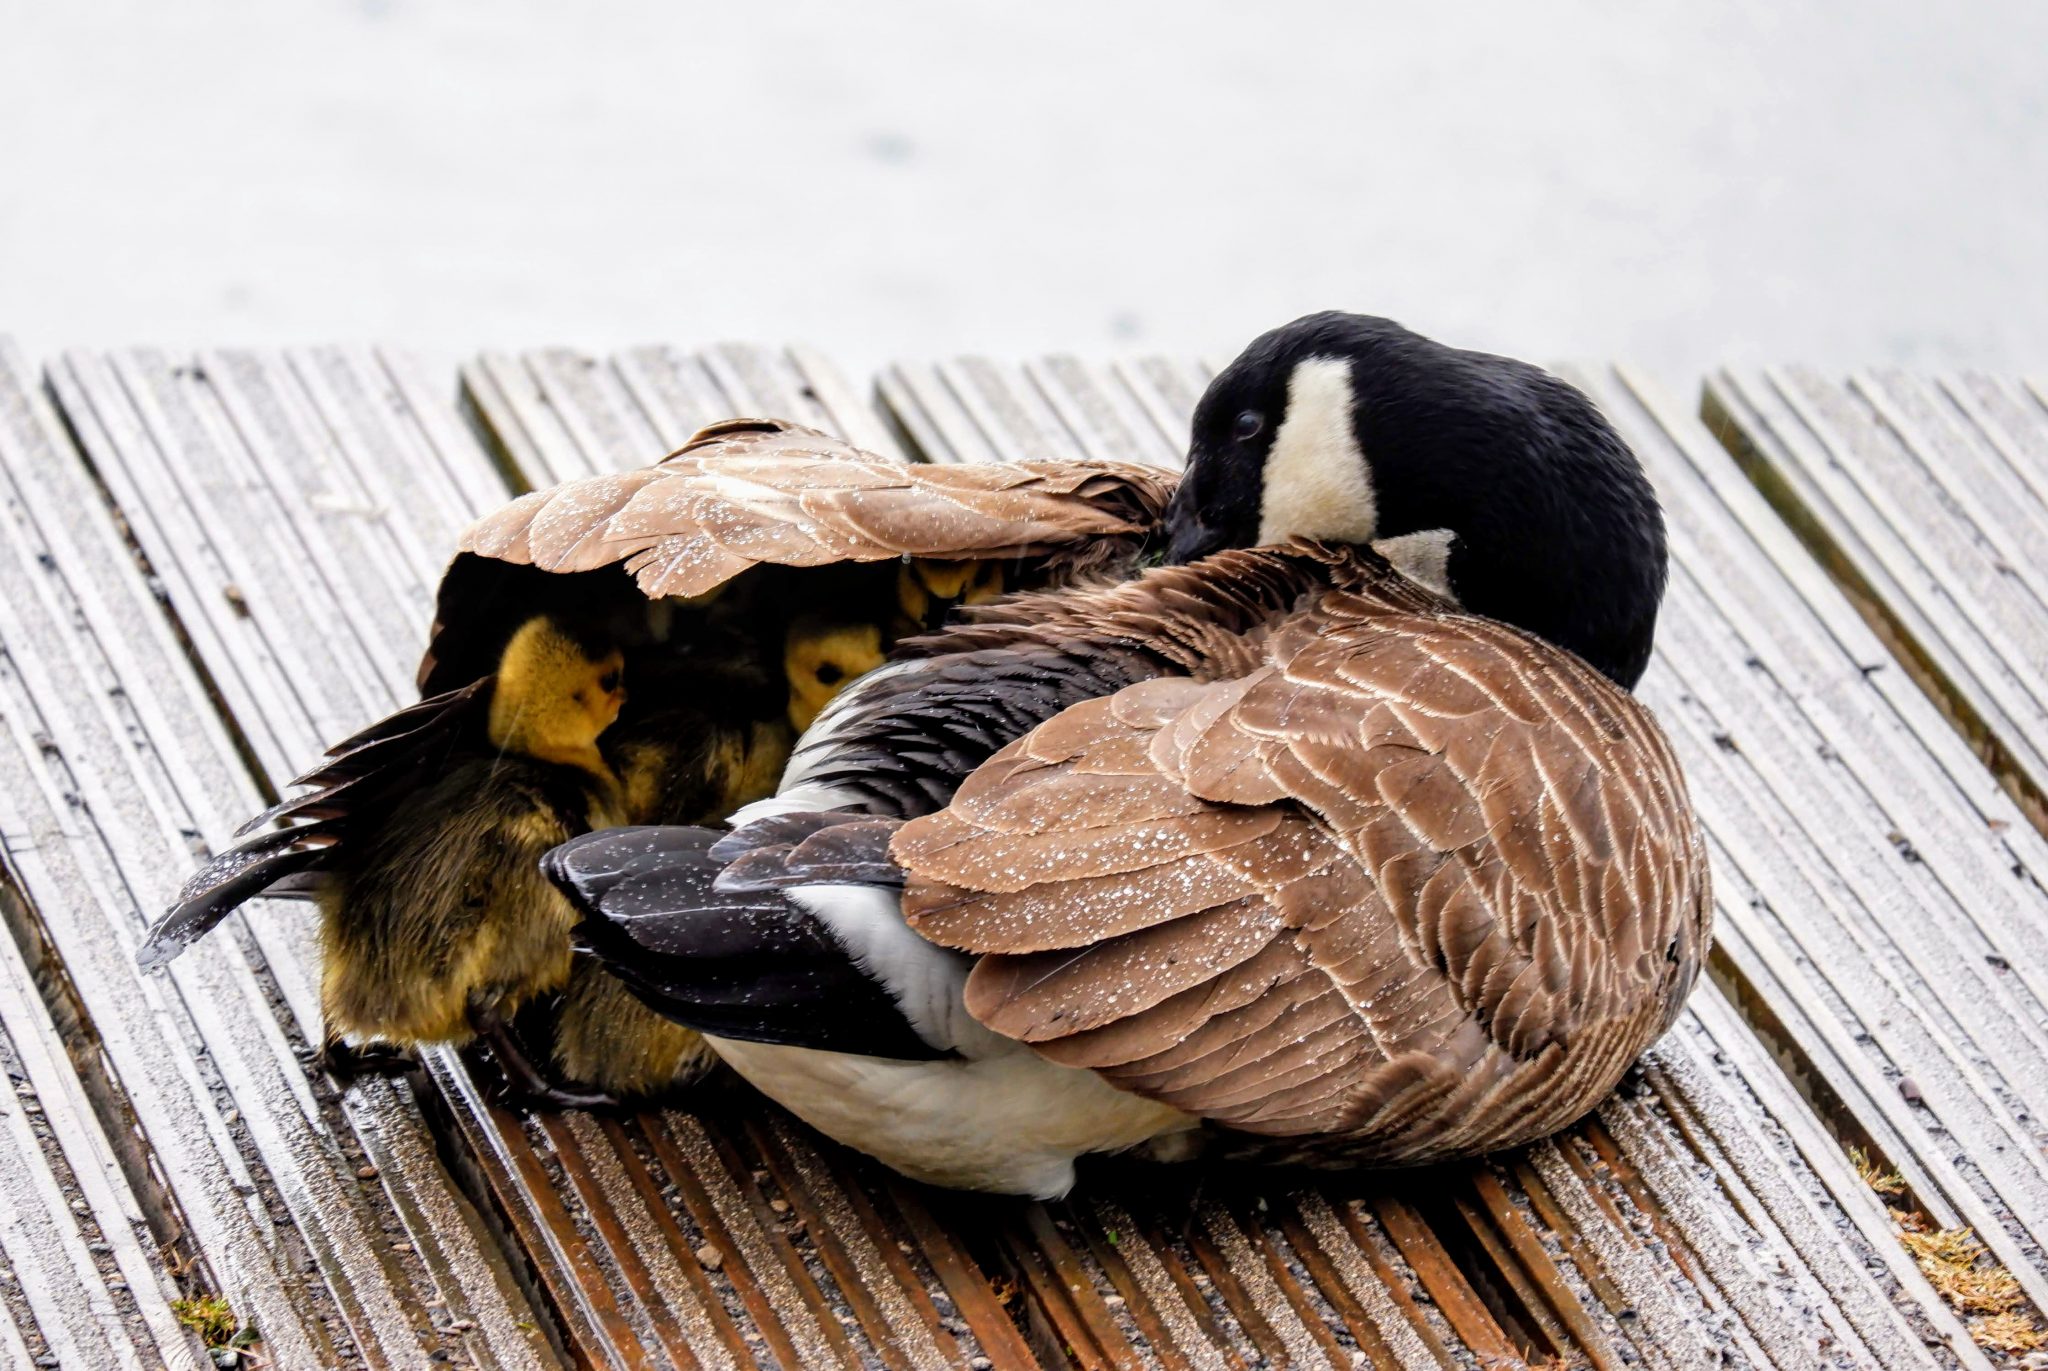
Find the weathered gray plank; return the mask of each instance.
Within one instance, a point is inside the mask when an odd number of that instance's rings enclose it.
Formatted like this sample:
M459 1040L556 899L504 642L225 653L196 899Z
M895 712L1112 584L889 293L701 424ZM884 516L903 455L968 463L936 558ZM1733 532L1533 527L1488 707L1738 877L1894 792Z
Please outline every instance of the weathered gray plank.
M5 854L22 836L11 813L0 807L0 903L14 938L0 939L0 1062L11 1089L0 1101L0 1331L0 1352L7 1364L102 1368L158 1366L199 1367L198 1339L179 1326L169 1306L182 1293L165 1265L138 1196L123 1172L15 938L31 936L35 916ZM11 473L24 446L55 440L31 409L18 359L9 344L0 339L0 465ZM5 481L10 515L20 516L11 481ZM16 644L0 640L0 653L10 660ZM0 572L0 585L13 590L12 576ZM0 704L11 724L14 709Z
M2025 874L2028 862L2000 833L2019 817L1909 686L1869 667L1883 660L1880 646L1722 453L1661 392L1630 375L1600 375L1590 386L1648 458L1673 530L1674 572L1654 670L1644 689L1679 746L1716 850L1721 971L1850 1138L1865 1137L1912 1181L1913 1197L1938 1224L1975 1226L2038 1303L2042 1276L2036 1224L2040 1158L2035 1145L2012 1146L2033 1106L2015 1102L2006 1086L2038 1064L2039 1014L1987 957L1986 931L2039 925L2041 892Z
M1763 490L1859 605L1873 625L2013 790L2038 826L2048 831L2048 506L2048 403L2022 382L1971 373L1930 377L1880 369L1840 379L1806 368L1723 371L1710 378L1702 400L1704 415Z
M1973 1226L2040 1308L2048 1288L2041 1247L2044 1173L2040 1144L2042 999L2032 971L2010 971L2041 948L2048 902L2036 880L2048 850L1915 690L1886 670L1880 644L1721 451L1696 440L1674 444L1655 466L1672 528L1676 566L1651 698L1680 744L1697 799L1712 827L1721 892L1720 951L1749 1004L1853 1136L1864 1135L1910 1179L1916 1201L1940 1224ZM1692 429L1667 398L1634 381L1601 390L1609 408L1676 432Z
M325 1346L324 1313L271 1288L297 1266L269 1237L272 1218L238 1194L238 1186L254 1187L192 1052L193 1025L161 986L144 986L123 956L123 928L132 947L139 915L127 890L128 857L140 842L174 846L178 863L188 852L177 829L165 831L147 782L166 782L173 771L157 754L157 703L128 698L136 654L153 644L126 645L104 608L149 622L153 609L99 510L96 496L11 348L5 356L5 468L9 525L0 564L0 636L6 644L5 745L0 747L0 834L16 899L9 910L15 938L55 997L82 1052L95 1038L122 1061L113 1071L96 1062L93 1098L108 1118L106 1146L127 1163L122 1194L109 1195L99 1222L135 1242L173 1239L175 1252L209 1262L194 1290L226 1290L240 1314L274 1323L280 1348ZM37 1006L21 1002L10 1017L17 1051L37 1045ZM82 1091L51 1085L76 1133L96 1131L97 1119L71 1111ZM197 1182L189 1199L161 1195L156 1177L182 1173ZM167 1297L158 1275L129 1292L154 1306ZM153 1240L132 1225L145 1211L136 1195L147 1196L158 1230ZM186 1339L166 1333L162 1348L174 1356ZM216 1009L232 1013L239 995L229 989ZM129 1110L141 1128L141 1138L126 1136ZM99 1171L88 1154L73 1169Z
M53 742L27 795L42 793L48 818L31 815L16 856L52 947L71 979L189 1236L186 1243L280 1364L413 1365L435 1352L489 1365L540 1365L547 1349L494 1241L441 1165L435 1140L403 1082L370 1080L340 1096L301 1064L318 1038L317 969L304 910L262 909L163 976L140 977L131 960L142 932L202 850L263 802L209 696L209 683L229 702L289 696L343 728L394 673L369 660L317 680L295 673L264 630L275 614L290 614L308 631L361 646L380 629L332 590L359 577L390 602L408 594L385 570L406 548L445 536L416 526L419 510L380 511L333 457L332 425L372 425L375 407L403 407L392 379L364 377L352 396L314 391L242 354L179 360L144 354L68 357L52 374L67 418L117 499L156 576L148 583L77 457L48 449L25 466L26 502L49 546L53 631L36 641L21 683ZM294 559L257 530L347 526L347 553ZM194 644L213 644L211 684L196 676L156 596L168 598ZM246 709L248 747L259 757L285 757L292 741ZM264 461L252 433L290 434Z
M2021 1280L2038 1309L2048 1296L2048 1160L2043 1157L2048 1017L2048 901L2041 889L2048 848L1889 658L1879 637L1830 589L1808 595L1838 609L1812 636L1863 665L1863 685L1813 692L1807 712L1858 788L1790 816L1830 845L1829 884L1868 890L1867 871L1888 869L1904 898L1843 922L1838 954L1816 939L1799 949L1824 969L1783 973L1817 983L1805 1019L1827 1029L1823 1041L1875 1136L1902 1139L1901 1165L1943 1221L1969 1223ZM2016 759L2028 735L2013 732L2039 687L1989 689L2028 671L2014 654L2035 592L2015 563L1996 561L2039 538L2040 516L2025 488L2040 478L2023 434L2027 412L2019 388L1966 377L1936 387L1894 374L1866 376L1843 388L1804 371L1715 377L1707 400L1712 419L1745 456L1745 464L1890 641L1909 635L1940 667L1948 706L1995 733L1994 762ZM1781 528L1768 552L1776 563L1809 562ZM1823 937L1840 916L1814 923L1802 910L1786 937ZM1971 426L1997 412L2008 447ZM2023 800L2037 798L2027 771L2007 770ZM1742 491L1759 525L1770 521L1761 496ZM1843 833L1840 815L1872 817Z
M1620 1346L1651 1364L1693 1365L1704 1350L1760 1364L1924 1364L1923 1338L1948 1344L1946 1355L1973 1366L1986 1363L1892 1239L1888 1218L1818 1119L1788 1088L1765 1051L1711 985L1679 1028L1646 1061L1642 1088L1616 1096L1586 1126L1530 1150L1500 1182L1509 1206L1531 1215L1544 1245L1573 1255L1559 1265L1559 1293L1591 1317L1629 1309L1590 1352L1601 1363ZM947 446L924 454L933 460L1070 449L1178 463L1188 416L1208 369L1159 358L1106 370L1059 359L1024 369L1029 385L1049 402L1065 433L1049 433L1028 400L1008 409L1027 427L1011 450L987 389L990 368L893 366L883 377L884 399L916 407L898 418L906 432ZM1700 490L1668 484L1680 471L1679 449L1705 440L1695 427L1649 415L1609 376L1593 385L1658 471L1671 500L1699 500ZM1701 512L1722 543L1681 553L1705 569L1737 554L1726 515ZM1667 661L1649 683L1650 697L1669 722L1676 678ZM1373 1297L1356 1262L1339 1274L1360 1303ZM1675 586L1671 616L1696 614L1689 590ZM1453 1349L1460 1328L1422 1330ZM1724 927L1735 914L1724 890ZM1700 765L1697 738L1687 758ZM1502 1285L1519 1277L1503 1268Z
M836 425L839 435L878 452L892 449L894 443L873 411L863 405L830 364L807 348L775 350L727 343L693 352L657 346L634 349L606 362L565 348L516 355L488 353L461 369L464 396L470 410L526 484L541 486L595 472L643 467L677 447L706 422L740 415L784 417L815 426Z
M810 1364L878 1363L902 1367L936 1367L979 1354L1004 1367L1033 1361L963 1240L933 1216L950 1202L885 1178L874 1165L818 1140L753 1099L734 1114L650 1113L603 1135L578 1123L549 1125L575 1201L587 1216L594 1254L646 1274L640 1284L608 1274L603 1283L627 1324L647 1318L648 1293L678 1285L697 1265L691 1249L707 1241L721 1251L720 1278L757 1292L754 1305L728 1293L736 1329L781 1357ZM475 414L531 484L587 472L635 467L657 460L709 421L745 414L791 417L891 452L892 438L830 366L811 352L728 345L697 351L648 347L600 360L561 350L485 358L464 369L465 392ZM682 1232L637 1222L636 1186L693 1197L675 1217ZM805 1241L792 1241L784 1211L802 1220ZM621 1159L619 1144L645 1138L632 1161Z

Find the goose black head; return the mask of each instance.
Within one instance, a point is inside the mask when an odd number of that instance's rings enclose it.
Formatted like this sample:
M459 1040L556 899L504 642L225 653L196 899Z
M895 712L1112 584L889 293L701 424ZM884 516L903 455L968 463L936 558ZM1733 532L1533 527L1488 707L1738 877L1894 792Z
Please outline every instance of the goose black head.
M1536 367L1512 359L1446 347L1381 318L1332 312L1308 316L1261 336L1215 378L1195 409L1186 476L1169 511L1170 561L1189 562L1226 548L1278 543L1293 538L1374 545L1409 572L1474 612L1509 622L1576 653L1624 687L1634 687L1648 663L1667 562L1663 519L1653 491L1633 452L1581 391Z

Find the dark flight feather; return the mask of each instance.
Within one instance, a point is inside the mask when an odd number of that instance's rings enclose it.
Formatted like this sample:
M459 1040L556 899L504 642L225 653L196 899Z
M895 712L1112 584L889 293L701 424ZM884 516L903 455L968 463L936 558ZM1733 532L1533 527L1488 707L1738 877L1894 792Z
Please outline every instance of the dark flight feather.
M862 969L819 919L774 890L727 892L714 887L722 862L710 854L723 832L687 827L626 827L592 833L557 847L544 859L543 870L586 916L575 935L581 948L597 956L654 1010L710 1036L897 1059L928 1060L944 1057L916 1033L887 992Z

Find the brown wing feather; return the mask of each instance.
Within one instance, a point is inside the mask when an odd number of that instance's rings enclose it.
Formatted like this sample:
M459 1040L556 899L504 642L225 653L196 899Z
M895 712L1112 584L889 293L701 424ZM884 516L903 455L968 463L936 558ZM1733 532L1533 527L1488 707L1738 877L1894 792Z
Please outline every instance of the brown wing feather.
M1646 711L1579 661L1512 630L1398 595L1331 593L1266 636L1263 666L1235 680L1155 680L1071 709L994 757L943 811L905 826L892 851L911 874L905 913L933 941L982 955L968 982L968 1009L987 1026L1131 1089L1248 1132L1307 1139L1302 1154L1409 1163L1509 1145L1563 1126L1592 1105L1675 1016L1703 958L1709 910L1705 853L1674 757Z
M733 420L707 428L662 463L640 471L595 476L526 495L471 527L461 547L487 557L566 573L624 564L648 596L701 596L753 565L811 566L912 556L953 559L1045 557L1083 565L1133 553L1157 526L1178 479L1168 471L1139 464L1102 461L922 466L886 459L809 428L776 420Z

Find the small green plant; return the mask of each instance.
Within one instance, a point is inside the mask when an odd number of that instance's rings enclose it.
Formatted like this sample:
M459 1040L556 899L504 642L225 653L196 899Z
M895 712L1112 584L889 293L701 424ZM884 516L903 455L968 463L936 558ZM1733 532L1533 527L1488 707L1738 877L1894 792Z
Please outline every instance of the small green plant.
M219 1295L172 1300L169 1307L180 1323L198 1333L206 1347L210 1349L234 1345L238 1322L232 1310Z

